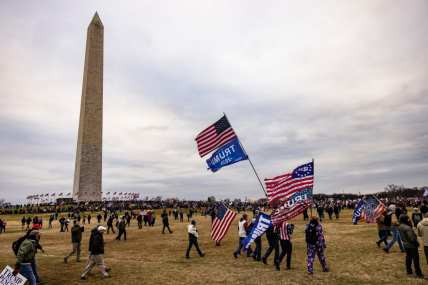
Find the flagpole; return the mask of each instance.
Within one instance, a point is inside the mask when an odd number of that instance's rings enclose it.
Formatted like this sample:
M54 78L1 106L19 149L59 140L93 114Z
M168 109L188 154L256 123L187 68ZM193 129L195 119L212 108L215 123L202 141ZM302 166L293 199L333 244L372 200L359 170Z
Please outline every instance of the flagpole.
M249 162L253 170L253 171L259 182L263 192L264 192L265 196L268 197L267 193L259 176L250 158L241 141L235 131L236 136L241 147L247 156ZM230 127L231 126L230 122L227 117L227 115L223 112L224 115L229 123Z
M312 217L313 213L312 215L313 207L313 201L314 189L314 185L315 183L313 183L312 190L312 202L310 207L311 217ZM312 158L313 170L312 168L313 172L313 181L315 182L315 178L314 163L314 158Z

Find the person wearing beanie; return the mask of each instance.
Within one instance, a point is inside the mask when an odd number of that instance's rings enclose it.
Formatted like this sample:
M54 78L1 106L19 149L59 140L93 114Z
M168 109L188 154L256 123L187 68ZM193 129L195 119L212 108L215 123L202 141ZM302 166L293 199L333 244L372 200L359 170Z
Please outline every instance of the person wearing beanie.
M189 254L192 247L194 245L200 257L204 257L205 254L200 250L198 243L198 232L196 226L196 221L194 220L192 220L190 224L188 226L188 230L189 242L188 247L186 253L186 258L190 258Z
M91 232L89 243L89 256L87 264L81 276L82 281L87 279L87 275L92 269L96 264L99 269L101 273L103 278L110 277L109 273L110 269L105 265L104 260L104 245L103 234L106 230L106 228L102 226L96 226Z
M417 277L422 278L424 277L421 271L419 260L419 255L418 251L419 243L416 235L412 228L412 225L410 219L406 214L402 214L399 219L400 223L399 230L406 253L406 268L408 276L413 274L412 263L413 263Z

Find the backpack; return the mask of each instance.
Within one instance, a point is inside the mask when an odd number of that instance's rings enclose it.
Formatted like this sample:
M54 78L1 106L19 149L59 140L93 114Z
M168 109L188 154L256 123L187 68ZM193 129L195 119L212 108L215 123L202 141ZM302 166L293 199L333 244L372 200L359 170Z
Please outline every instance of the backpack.
M310 224L309 224L305 232L306 236L306 241L308 244L315 245L318 239L316 228L316 225Z
M15 255L15 257L18 253L20 247L22 243L26 238L25 236L22 237L12 243L12 249Z

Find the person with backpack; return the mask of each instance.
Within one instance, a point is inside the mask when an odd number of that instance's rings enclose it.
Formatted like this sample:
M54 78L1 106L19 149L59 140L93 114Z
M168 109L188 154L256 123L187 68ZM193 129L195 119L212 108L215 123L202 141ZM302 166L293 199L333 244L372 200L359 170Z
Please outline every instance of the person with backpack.
M72 252L67 255L64 259L64 263L68 263L68 258L75 254L76 254L76 261L80 263L81 243L82 238L82 234L84 231L84 227L79 225L79 224L75 219L73 222L73 226L71 230Z
M413 274L412 266L412 262L414 264L415 272L418 278L423 278L424 276L421 271L419 260L419 254L418 250L419 244L416 234L413 230L412 225L410 219L407 215L403 214L399 218L400 223L399 230L403 243L406 253L406 268L408 276Z
M116 240L121 240L122 235L124 235L124 239L126 242L126 223L125 216L123 216L120 220L117 226L119 232L118 233L118 237L117 235Z
M316 255L317 255L322 266L323 272L328 272L329 270L327 266L326 258L324 252L326 245L325 239L322 226L319 222L318 218L314 216L306 226L305 232L305 236L307 245L307 269L309 274L313 274L313 263Z
M186 258L190 258L189 254L192 247L194 245L200 257L204 257L205 255L200 249L198 243L198 232L196 226L196 221L194 220L192 220L190 224L188 226L188 230L189 242L188 247L186 253Z
M104 243L103 234L106 230L106 228L102 226L96 226L91 232L89 243L89 256L88 261L81 276L82 281L87 279L87 275L92 269L96 264L101 272L103 278L107 278L111 276L107 273L111 270L105 265L103 256L104 254Z
M26 234L14 242L13 241L12 248L12 249L16 257L18 254L18 252L20 247L23 242L24 241L30 237L31 232L38 232L38 230L29 229ZM31 262L31 265L33 273L36 279L37 283L39 283L41 282L37 271L37 267L35 259L34 258ZM43 253L45 252L43 248L40 243L39 239L36 239L36 254L38 249L39 250Z
M37 250L37 244L40 239L40 235L39 231L33 230L28 233L29 234L25 238L19 245L16 255L17 259L13 273L15 275L19 273L28 279L29 285L36 285L38 282L37 273L35 263L35 257Z
M278 271L280 270L280 265L284 257L287 256L286 265L286 269L289 270L291 269L291 259L292 249L291 236L293 233L294 229L294 225L290 224L285 221L280 225L279 229L280 231L280 236L281 254L279 255L277 263L275 264Z

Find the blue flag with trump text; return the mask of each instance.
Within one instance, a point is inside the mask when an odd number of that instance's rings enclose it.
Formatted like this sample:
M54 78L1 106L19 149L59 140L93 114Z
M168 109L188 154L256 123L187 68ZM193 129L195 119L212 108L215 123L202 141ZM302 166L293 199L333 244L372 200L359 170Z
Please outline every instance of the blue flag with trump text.
M262 213L260 213L257 218L255 222L254 222L250 233L242 242L243 247L247 250L248 248L253 241L257 238L261 236L272 226L272 222L269 215Z
M209 168L212 172L215 172L221 168L225 166L230 165L243 160L247 160L248 156L242 148L237 137L235 139L228 143L224 145L212 154L212 156L206 161Z

